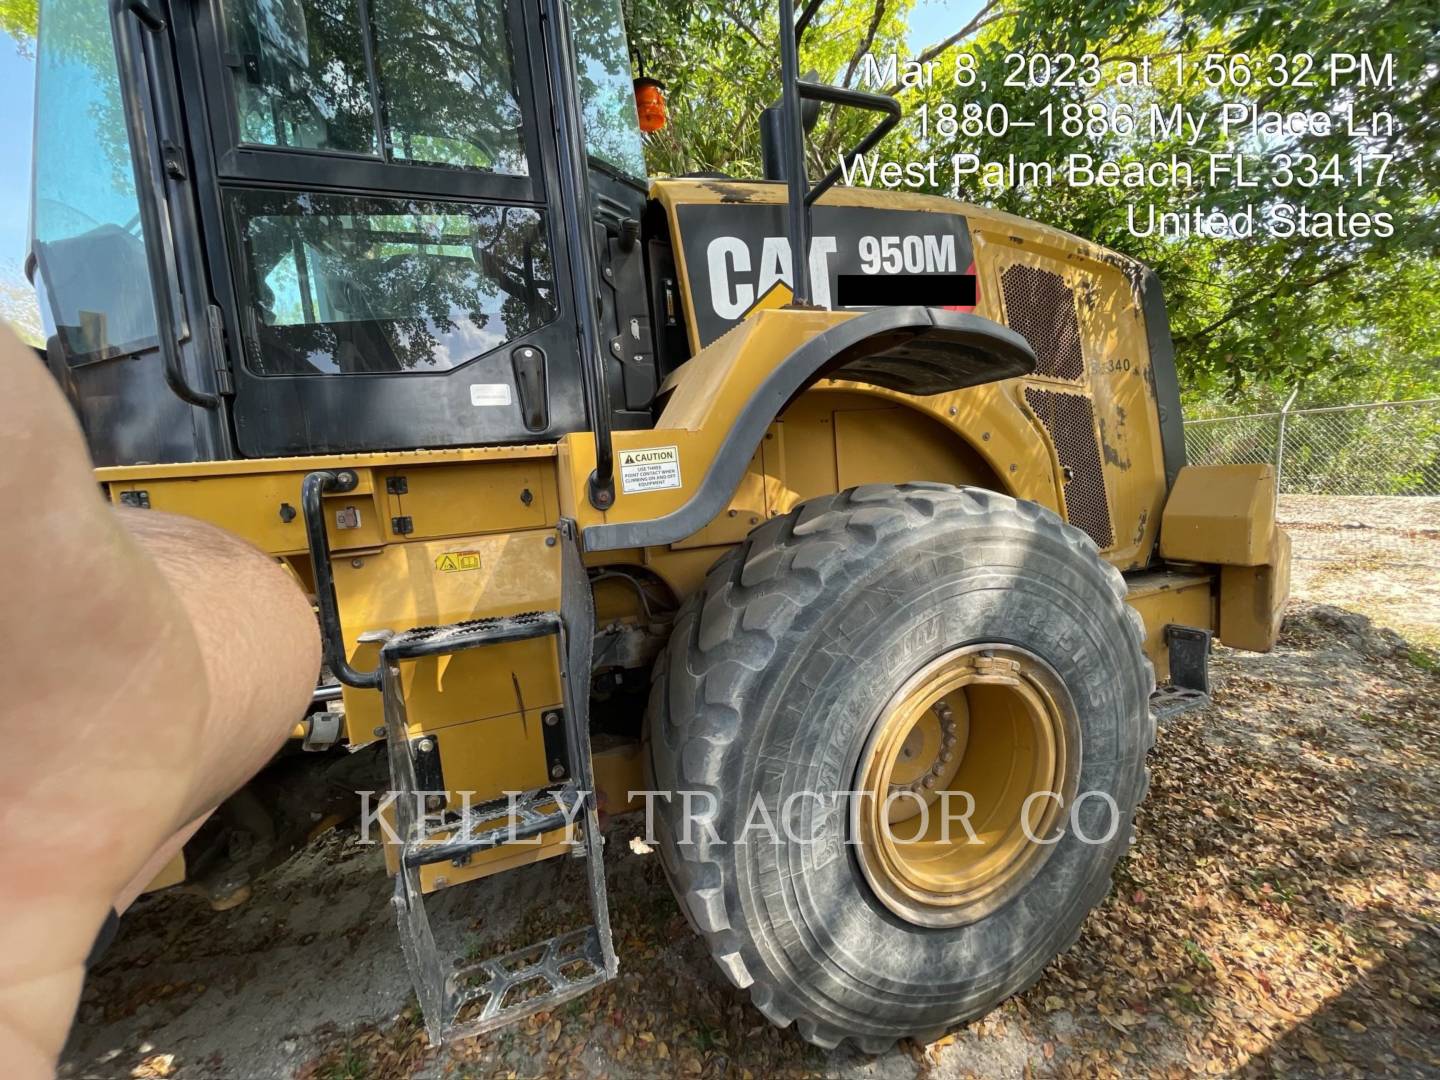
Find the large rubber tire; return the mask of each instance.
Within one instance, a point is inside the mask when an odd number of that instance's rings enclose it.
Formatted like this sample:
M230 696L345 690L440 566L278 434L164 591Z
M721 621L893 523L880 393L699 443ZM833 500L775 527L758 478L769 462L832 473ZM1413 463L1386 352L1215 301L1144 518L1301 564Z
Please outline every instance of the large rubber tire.
M1131 840L1133 811L1149 787L1145 759L1155 737L1147 702L1155 684L1138 614L1125 603L1125 585L1088 537L1040 506L979 489L917 483L867 486L815 499L763 524L713 566L703 586L681 607L670 643L656 666L648 716L649 763L657 790L708 792L692 798L691 843L684 843L683 800L656 800L656 839L679 902L722 970L778 1026L796 1023L804 1039L827 1048L850 1036L865 1052L879 1052L904 1035L928 1039L950 1026L983 1014L1027 985L1077 937L1084 918L1108 891L1113 867ZM928 659L957 644L997 641L1019 645L1046 660L1062 678L1078 713L1082 745L1079 790L1106 792L1119 810L1118 825L1108 843L1086 843L1069 827L1038 872L1015 898L979 921L953 928L921 928L897 917L877 900L862 875L854 849L809 798L794 801L793 836L821 829L824 843L734 843L758 794L774 818L792 791L850 791L857 757L888 696ZM1078 832L1103 837L1114 818L1102 798L1082 802Z

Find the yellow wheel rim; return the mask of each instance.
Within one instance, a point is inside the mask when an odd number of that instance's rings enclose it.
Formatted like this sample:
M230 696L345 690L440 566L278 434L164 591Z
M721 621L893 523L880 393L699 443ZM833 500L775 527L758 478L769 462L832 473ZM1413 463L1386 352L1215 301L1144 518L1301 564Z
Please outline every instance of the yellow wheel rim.
M1051 841L1074 799L1080 761L1080 735L1073 704L1055 670L1034 654L1007 643L964 646L936 658L910 677L880 713L857 767L857 810L860 867L876 896L894 913L919 926L957 926L976 921L1009 901L1031 880L1055 848Z

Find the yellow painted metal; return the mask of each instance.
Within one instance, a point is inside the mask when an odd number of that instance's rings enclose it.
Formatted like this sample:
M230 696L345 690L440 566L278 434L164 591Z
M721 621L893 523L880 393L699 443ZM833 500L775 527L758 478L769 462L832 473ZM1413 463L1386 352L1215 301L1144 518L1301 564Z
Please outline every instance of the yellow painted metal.
M1000 491L1009 491L1009 485L954 431L936 419L881 399L852 391L812 395L816 404L833 407L834 455L838 485L841 489L869 483L892 483L901 478L983 486ZM787 412L786 427L792 431L799 418ZM801 499L821 492L796 490Z
M1157 681L1164 682L1169 678L1168 646L1165 637L1165 626L1172 624L1215 630L1217 626L1215 579L1212 572L1183 572L1160 569L1127 577L1127 602L1139 612L1145 624L1144 650L1154 666Z
M1048 244L1077 259L1101 262L1122 260L1116 253L1051 227L976 205L936 196L868 188L834 187L821 198L825 205L897 210L927 211L965 216L973 237L981 228L1003 237L1013 237L1020 244ZM672 237L679 235L676 207L683 205L751 204L782 205L787 197L784 185L759 182L703 178L664 180L653 183L651 192L668 214ZM672 244L683 297L687 300L692 294L690 277L682 245ZM698 351L699 343L693 318L687 324L692 351Z
M684 376L668 384L672 390L654 430L631 430L614 432L615 450L677 446L682 487L658 491L628 492L618 483L616 502L606 513L595 510L588 501L587 483L594 466L594 440L587 432L567 435L559 443L560 513L574 517L583 528L596 523L650 520L678 509L698 486L728 433L736 424L756 388L780 362L812 337L853 317L855 313L808 310L762 310L683 365Z
M185 467L201 470L218 463L197 463L192 466L156 466L157 476L134 475L131 479L113 478L111 469L96 470L98 478L107 483L111 500L118 504L124 491L145 491L151 508L198 518L238 535L262 550L278 556L301 555L307 550L304 525L300 515L300 491L303 475L288 471L200 472L188 477L175 471ZM389 522L377 509L370 470L356 470L361 481L353 492L325 497L327 533L333 550L340 551L377 547L385 541ZM359 519L357 528L338 528L336 514L351 509ZM139 466L122 470L134 474L139 472Z
M123 492L145 491L151 508L192 516L219 525L269 553L284 556L303 555L307 549L300 509L300 489L305 473L322 469L354 471L358 481L352 492L325 496L327 534L332 550L343 552L376 547L401 538L392 531L391 518L402 515L412 518L413 538L515 530L555 524L558 514L555 475L556 446L548 445L208 462L98 469L95 473L117 505ZM357 528L339 528L336 513L353 508L360 519ZM410 491L403 495L388 493L385 480L403 476ZM528 489L532 502L522 501Z
M878 717L858 764L855 787L861 801L857 814L860 866L878 898L897 916L921 926L958 926L976 921L1009 901L1038 871L1054 848L1035 840L1048 839L1076 792L1080 762L1078 717L1057 675L1039 657L1012 645L994 643L959 647L927 663L901 686ZM1052 792L1058 799L1034 794Z
M686 549L680 548L649 548L644 550L641 565L658 575L677 596L683 598L699 588L710 567L728 550L728 546L719 548L711 547Z
M616 449L676 446L679 450L682 488L636 493L619 489L614 507L603 513L590 508L585 486L594 467L593 438L582 433L565 436L560 445L561 514L574 515L584 527L595 523L648 520L673 511L688 499L761 382L777 364L811 337L850 318L855 313L802 310L761 310L687 362L671 378L669 399L654 431L616 431ZM826 380L821 389L844 390L913 410L950 428L999 475L1006 476L1008 490L1058 509L1054 465L1034 423L1003 390L984 387L921 399L857 384ZM900 468L893 481L919 478Z
M750 530L777 511L773 509L764 459L763 446L756 449L746 473L742 478L728 506L707 525L688 537L670 546L674 549L701 547L729 546L743 540Z
M646 549L642 563L667 580L679 596L689 594L726 547L741 540L762 520L787 512L803 500L859 484L921 480L981 486L1034 499L1058 510L1047 449L1036 441L1031 421L1002 395L997 405L983 406L973 391L920 400L865 385L827 380L800 396L769 428L729 506L695 535L669 547ZM959 426L979 408L988 411L988 423L967 435ZM641 562L632 551L602 560L634 564ZM687 489L700 478L683 474ZM1028 467L1009 469L1018 457ZM708 553L695 557L694 549L708 549Z
M936 416L962 434L1005 481L1004 489L1064 513L1059 464L1045 428L1025 407L1023 392L1027 385L1086 395L1092 402L1114 540L1105 550L1106 559L1122 569L1136 569L1149 562L1166 493L1159 422L1143 312L1133 282L1137 266L1115 253L1052 228L975 206L937 197L866 189L836 188L824 197L828 205L965 214L974 246L978 292L977 314L1006 323L999 273L1013 264L1032 266L1060 275L1075 294L1086 373L1078 382L1033 376L917 400L897 393L891 398ZM679 236L678 206L693 204L783 203L785 190L781 186L718 180L659 181L652 192L669 214L672 235ZM716 366L707 358L703 372L692 369L693 360L672 374L670 384L677 394L688 387L698 398L718 392L717 377L747 365ZM701 351L690 305L692 292L682 244L674 244L692 348L698 360L735 335L735 331ZM739 342L730 342L726 354L744 349ZM741 327L761 317L758 309Z
M468 800L471 807L504 797L505 790L529 790L550 783L546 765L540 708L527 707L526 711L457 723L425 723L422 731L437 744L446 797L445 805L429 807L429 813L459 812ZM419 877L426 892L564 853L567 831L561 828L526 843L477 853L462 868L446 863L424 867ZM385 844L387 868L392 874L396 867L396 852L394 844ZM412 720L432 699L420 694L410 707ZM504 675L503 669L489 670L481 664L479 674L498 682ZM459 654L455 657L480 657L505 646ZM424 660L401 666L422 668L434 660ZM419 735L423 727L414 723L412 733Z
M560 550L551 529L389 545L369 555L334 560L334 575L344 641L352 666L371 671L378 661L379 643L359 643L359 637L374 630L399 630L533 610L559 610ZM511 714L533 721L537 710L560 703L561 691L553 637L501 644L404 664L402 670L412 732L433 731L480 719ZM355 743L368 742L383 725L379 693L345 687L344 695L348 738ZM485 755L493 775L476 789L500 791L515 778L501 746ZM474 569L451 571L439 568L450 559L468 566L469 556L477 563Z
M1291 542L1288 533L1278 528L1274 531L1266 565L1256 566L1222 566L1220 592L1220 641L1231 647L1262 652L1269 651L1277 641L1290 588Z
M606 814L619 814L644 806L643 798L636 793L646 790L649 785L645 782L643 750L641 742L597 735L594 742L592 757L599 810Z
M1181 469L1164 509L1160 548L1163 557L1171 560L1252 567L1270 563L1275 540L1276 479L1274 467L1269 464L1187 466Z
M142 480L175 478L186 479L282 472L302 474L317 470L386 468L407 469L432 464L489 462L508 460L553 458L557 455L554 444L546 444L465 447L435 450L415 450L287 457L236 459L203 462L105 467L96 470L97 479L103 483L121 483Z
M1011 319L1003 304L1002 273L1013 266L1025 266L1059 275L1074 294L1085 370L1081 379L1069 380L1036 374L1013 382L1013 392L1022 403L1024 387L1085 395L1093 407L1106 497L1115 540L1104 549L1107 559L1124 570L1143 566L1149 559L1165 494L1164 461L1143 310L1131 280L1136 267L1115 254L1045 227L1018 228L1013 220L997 222L982 214L971 220L982 314L1006 323ZM1050 434L1040 425L1041 438L1050 443Z
M186 876L186 863L182 849L175 853L166 865L159 870L156 875L146 886L142 892L146 893L153 892L183 882Z
M421 867L419 874L422 892L428 893L566 854L572 850L568 842L570 830L560 829L514 845L507 845L473 855L467 865L457 867L450 863L432 864ZM387 857L387 870L392 874L391 859Z
M615 432L616 450L677 446L682 486L672 490L619 493L607 513L591 508L585 488L594 464L592 435L578 431L553 444L110 468L97 473L115 502L124 491L146 491L151 506L212 521L291 563L303 580L309 569L298 493L305 472L349 468L360 478L354 491L325 499L345 646L355 667L373 668L378 646L357 641L363 633L559 606L559 550L546 544L561 514L581 524L648 520L675 510L692 495L759 385L786 355L855 313L784 309L762 302L744 324L696 354L671 377L655 430ZM965 213L975 245L980 315L1005 322L999 272L1016 262L1060 273L1076 293L1088 377L1080 384L1032 377L922 398L827 378L807 390L771 423L728 507L696 534L671 547L589 555L589 565L626 564L649 569L681 599L694 590L714 560L758 524L806 499L856 484L921 480L979 484L1064 511L1059 462L1045 429L1024 402L1027 385L1090 394L1116 539L1105 557L1125 569L1145 562L1160 526L1163 473L1143 322L1125 261L1103 249L1034 223L935 197L849 189L828 193L829 204ZM546 782L539 713L561 699L554 640L542 638L404 665L412 735L437 735L447 787L475 791L477 800ZM1264 640L1288 573L1288 543L1284 555L1269 553L1271 571L1229 575L1220 604L1223 641ZM1210 578L1199 575L1134 590L1131 601L1145 613L1152 658L1164 663L1159 628L1169 621L1214 625ZM783 187L717 181L663 181L654 192L671 217L682 202L783 202ZM553 836L531 850L488 853L465 867L431 867L422 875L429 889L565 851ZM634 744L596 754L597 777L608 810L641 786ZM369 742L381 726L379 694L345 689L348 739ZM630 589L597 590L606 618L636 617L639 607ZM1013 728L1020 722L1015 703L996 705L979 684L959 688L967 710L978 700ZM674 244L685 303L691 294L681 244ZM337 512L356 511L358 528L338 528ZM945 741L938 725L918 752ZM413 532L401 536L391 524L408 516ZM401 477L406 491L387 490L386 481Z
M542 756L539 776L529 767L539 746L516 746L511 735L490 721L450 729L435 738L441 752L441 768L449 794L448 802L430 812L464 810L464 792L471 792L471 806L498 795L481 796L471 783L489 779L475 770L475 763L493 756L508 765L518 765L512 776L514 789L536 788L545 782ZM574 829L564 828L546 832L525 842L472 854L467 864L437 863L420 868L420 885L426 893L569 853ZM591 757L600 811L610 814L623 814L644 805L644 800L630 793L645 790L641 745L634 741L601 737ZM395 844L382 844L387 873L393 874L399 866L399 852ZM529 736L537 736L535 716L527 723L515 724L516 717L504 717L511 727ZM392 828L396 825L392 815L385 814Z
M477 468L474 463L439 464L423 467L377 470L376 488L385 494L385 520L402 515L410 518L413 532L407 536L409 540L480 533L510 532L556 525L559 518L553 458L515 458L488 462ZM405 493L389 493L384 479L404 480Z

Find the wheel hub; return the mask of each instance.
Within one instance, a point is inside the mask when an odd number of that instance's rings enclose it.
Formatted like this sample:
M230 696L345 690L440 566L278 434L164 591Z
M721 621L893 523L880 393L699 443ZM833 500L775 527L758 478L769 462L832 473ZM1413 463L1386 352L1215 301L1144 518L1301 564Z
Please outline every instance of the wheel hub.
M1011 899L1036 874L1055 847L1030 838L1049 839L1073 802L1080 763L1080 735L1073 702L1056 672L1038 656L1016 646L1000 643L959 647L935 658L910 677L881 711L858 763L855 787L862 804L856 810L860 867L876 896L894 913L919 926L958 926L979 920Z

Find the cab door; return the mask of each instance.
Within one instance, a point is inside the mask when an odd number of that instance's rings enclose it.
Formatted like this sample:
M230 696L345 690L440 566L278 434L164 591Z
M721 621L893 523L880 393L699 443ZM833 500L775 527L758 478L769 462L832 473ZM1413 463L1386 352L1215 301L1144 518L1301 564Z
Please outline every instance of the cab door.
M40 0L28 274L37 291L46 332L48 364L76 410L96 465L191 461L233 456L226 377L217 345L219 324L195 241L197 230L178 110L171 44L161 9L141 1L112 10L105 0Z
M209 182L197 183L209 273L224 321L233 369L235 437L241 454L255 456L534 441L585 427L573 319L564 309L568 292L566 243L553 214L553 133L544 79L543 44L518 0L208 0L177 6L177 51L192 137L209 151L193 155Z

